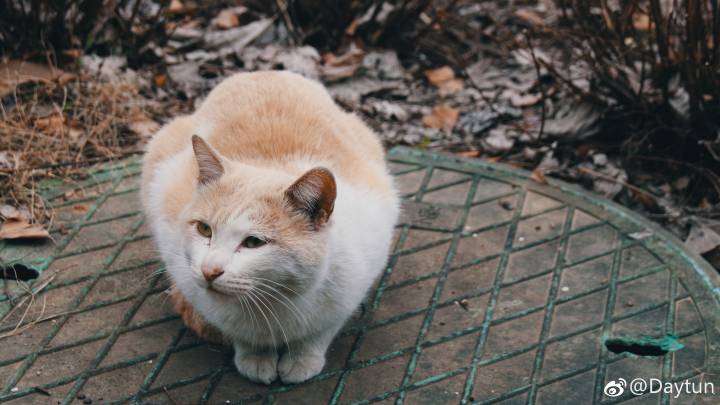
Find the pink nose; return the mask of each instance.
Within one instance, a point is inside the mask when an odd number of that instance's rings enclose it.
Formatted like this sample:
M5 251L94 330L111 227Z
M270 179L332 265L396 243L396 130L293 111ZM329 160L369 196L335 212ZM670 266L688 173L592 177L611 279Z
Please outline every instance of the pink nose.
M222 268L218 267L203 267L202 269L202 273L205 279L208 283L211 283L216 279L221 276L224 272Z

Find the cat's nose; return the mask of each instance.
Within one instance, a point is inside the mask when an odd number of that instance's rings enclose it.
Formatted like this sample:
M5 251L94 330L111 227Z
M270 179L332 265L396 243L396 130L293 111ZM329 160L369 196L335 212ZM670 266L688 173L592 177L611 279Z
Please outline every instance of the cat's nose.
M202 267L202 273L205 279L208 283L211 283L216 279L221 276L224 272L223 268L217 267Z

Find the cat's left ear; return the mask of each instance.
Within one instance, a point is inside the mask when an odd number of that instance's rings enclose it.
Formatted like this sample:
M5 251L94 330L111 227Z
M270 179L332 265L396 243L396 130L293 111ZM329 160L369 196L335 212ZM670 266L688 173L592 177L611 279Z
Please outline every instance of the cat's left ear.
M222 176L224 172L220 156L217 154L207 142L197 135L192 135L192 143L193 149L199 170L198 179L199 183L205 185L213 182Z
M307 218L314 230L319 230L323 225L327 223L333 211L336 194L336 184L333 174L326 168L318 167L310 170L304 174L289 187L285 192L285 199L294 210Z

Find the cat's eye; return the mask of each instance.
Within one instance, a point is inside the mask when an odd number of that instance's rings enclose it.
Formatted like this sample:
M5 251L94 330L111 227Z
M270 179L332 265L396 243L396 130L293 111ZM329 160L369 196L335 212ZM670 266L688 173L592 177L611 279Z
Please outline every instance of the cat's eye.
M249 236L242 241L241 246L245 247L246 248L257 248L267 244L267 241L266 241L254 236Z
M209 239L212 235L212 231L211 227L207 224L203 222L197 222L196 225L196 229L199 234Z

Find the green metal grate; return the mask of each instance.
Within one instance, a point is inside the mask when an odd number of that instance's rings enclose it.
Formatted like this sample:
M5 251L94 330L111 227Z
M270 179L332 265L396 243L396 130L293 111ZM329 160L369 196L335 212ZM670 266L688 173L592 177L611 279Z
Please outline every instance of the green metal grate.
M157 271L161 267L140 211L137 191L139 164L136 160L94 171L84 184L53 185L46 192L57 207L58 219L51 232L58 243L28 247L10 244L0 245L0 258L6 263L22 262L41 271L41 277L28 285L6 280L0 300L0 360L1 402L30 403L72 403L80 395L99 403L357 403L615 403L639 399L652 403L672 403L671 394L647 394L638 399L629 392L615 399L603 396L603 385L616 378L657 377L667 381L718 381L718 283L713 271L668 234L617 206L560 182L542 185L529 181L527 173L500 166L399 148L390 151L391 166L404 197L404 213L389 263L363 309L333 342L324 372L305 384L260 386L247 382L234 371L231 349L204 343L185 329L166 301L167 283ZM602 339L617 334L676 335L685 348L656 358L609 353ZM637 232L650 230L651 237L633 238Z

